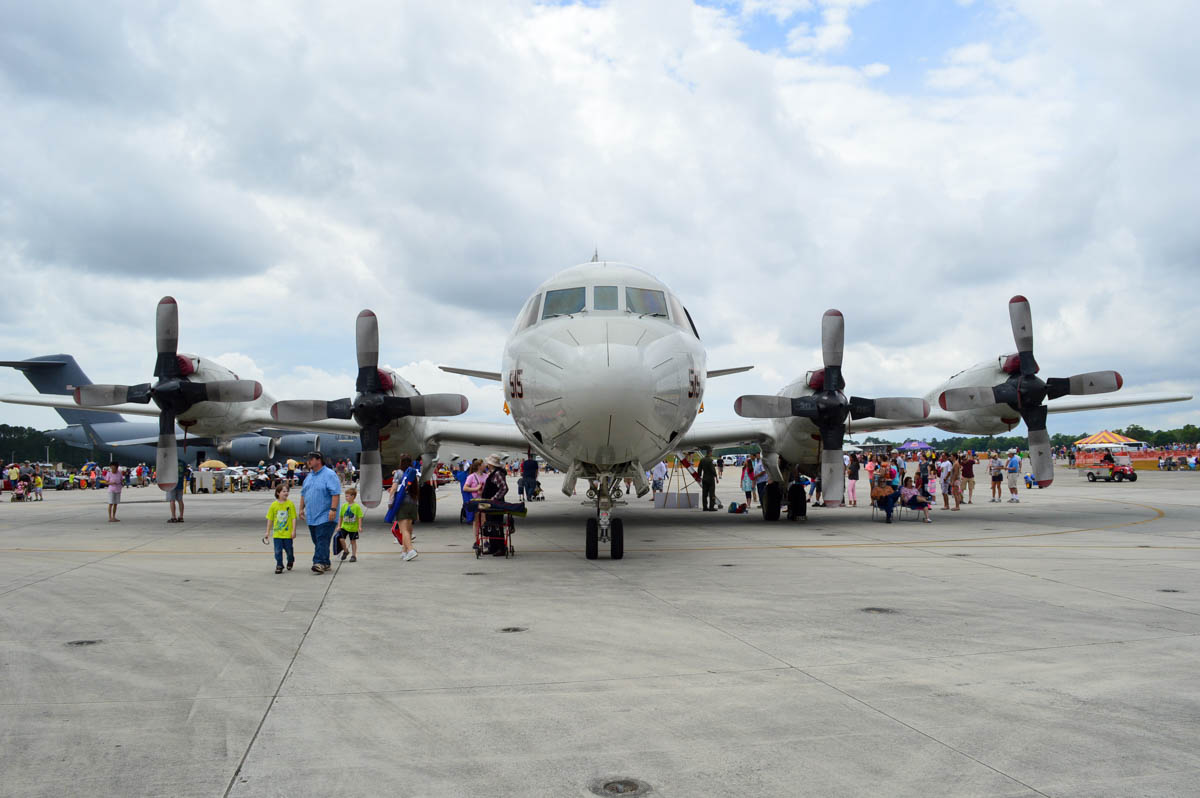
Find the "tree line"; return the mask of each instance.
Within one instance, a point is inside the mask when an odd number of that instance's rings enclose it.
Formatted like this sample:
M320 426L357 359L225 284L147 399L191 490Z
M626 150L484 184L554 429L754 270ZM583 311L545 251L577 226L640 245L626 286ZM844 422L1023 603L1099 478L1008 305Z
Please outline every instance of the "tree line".
M0 424L0 459L9 462L42 462L46 459L49 446L49 462L77 463L89 458L86 451L52 439L43 433L33 428Z

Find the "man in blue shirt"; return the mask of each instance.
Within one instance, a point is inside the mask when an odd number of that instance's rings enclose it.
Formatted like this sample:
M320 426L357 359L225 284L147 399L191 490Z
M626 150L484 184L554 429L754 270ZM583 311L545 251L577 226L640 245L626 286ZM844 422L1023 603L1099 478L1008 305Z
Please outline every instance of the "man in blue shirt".
M532 501L535 495L538 479L539 464L531 452L528 457L521 465L521 478L518 483L518 495L527 501Z
M314 547L312 572L321 574L331 570L330 555L331 538L337 522L337 512L341 494L340 482L332 469L325 468L323 457L319 452L312 452L306 457L310 471L302 483L299 513L308 524Z
M1007 481L1011 496L1008 503L1019 503L1018 492L1018 486L1021 461L1019 453L1015 450L1010 450L1010 457L1006 465L1007 477Z

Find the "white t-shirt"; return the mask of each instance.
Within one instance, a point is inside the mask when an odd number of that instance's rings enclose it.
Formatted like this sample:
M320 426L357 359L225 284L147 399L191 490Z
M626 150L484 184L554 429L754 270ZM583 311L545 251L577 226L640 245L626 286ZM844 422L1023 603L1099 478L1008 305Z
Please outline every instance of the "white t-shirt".
M655 465L652 470L653 479L664 479L667 475L667 468L664 462L661 461Z
M952 470L952 465L949 460L943 460L938 466L938 470L939 476L942 480L946 480L949 476Z

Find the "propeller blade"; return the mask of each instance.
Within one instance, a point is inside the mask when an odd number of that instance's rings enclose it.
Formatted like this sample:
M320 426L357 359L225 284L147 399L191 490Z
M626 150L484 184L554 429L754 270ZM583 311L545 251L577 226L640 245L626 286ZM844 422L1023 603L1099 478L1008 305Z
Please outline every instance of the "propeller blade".
M262 394L262 386L259 382L250 380L228 380L202 383L208 401L234 403L250 402L258 399Z
M1054 399L1065 395L1089 395L1117 391L1123 386L1123 379L1117 371L1098 371L1076 375L1066 378L1048 378L1047 383L1047 399Z
M943 410L954 411L988 408L998 403L994 390L990 387L976 387L954 388L942 392L939 398L939 405Z
M174 297L166 296L159 300L156 312L156 346L158 355L153 376L161 380L180 376L177 358L178 330L178 306Z
M825 312L822 318L821 337L823 362L826 368L830 366L841 366L843 361L844 341L844 318L842 313L834 308ZM836 390L838 386L827 386L827 388Z
M1010 299L1009 310L1011 325L1015 344L1020 356L1021 368L1021 373L1027 376L1036 373L1038 368L1033 356L1033 325L1030 304L1024 296L1018 295Z
M1054 465L1049 436L1045 428L1038 430L1032 429L1028 431L1031 462L1034 476L1039 486L1043 488L1048 487L1054 480Z
M358 315L356 321L356 345L359 368L377 368L378 361L379 343L378 320L374 312L368 309L364 309Z
M822 340L822 353L824 368L824 388L828 391L841 391L845 385L841 370L844 351L844 318L841 312L835 309L831 309L826 311L822 318L821 336Z
M97 407L115 405L125 403L134 388L130 386L111 384L92 384L84 386L79 386L74 389L74 400L78 405Z
M356 349L359 368L356 389L359 393L378 393L381 389L378 371L379 336L377 318L373 311L364 308L358 315L356 322Z
M379 505L383 496L381 456L379 450L377 448L370 450L365 449L361 452L360 459L359 488L359 499L367 508L373 508Z
M331 401L307 400L291 400L276 402L271 409L271 415L273 419L281 423L304 423L332 418L337 419L348 419L352 417L352 399L347 398Z
M468 399L462 394L432 394L409 397L409 416L455 416L464 413L468 406Z
M856 419L871 417L886 419L908 419L927 418L930 410L928 402L921 398L903 397L889 397L874 399L865 399L858 397L850 397L851 416Z
M822 449L821 456L822 501L826 507L840 507L843 503L845 482L844 477L844 455L842 449Z
M744 395L735 400L734 409L739 416L750 418L783 418L792 416L793 403L790 397L766 395Z
M178 482L179 470L177 447L175 432L175 415L164 411L159 417L160 432L158 438L156 450L156 467L157 483L160 488L165 491L173 489Z

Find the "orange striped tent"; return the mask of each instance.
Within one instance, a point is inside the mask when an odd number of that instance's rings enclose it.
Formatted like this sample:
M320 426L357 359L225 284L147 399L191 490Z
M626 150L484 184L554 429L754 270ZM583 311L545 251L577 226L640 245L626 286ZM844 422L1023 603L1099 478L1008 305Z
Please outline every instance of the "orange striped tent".
M1079 446L1083 446L1103 444L1119 444L1138 443L1134 439L1108 431L1101 432L1075 441L1074 445Z

